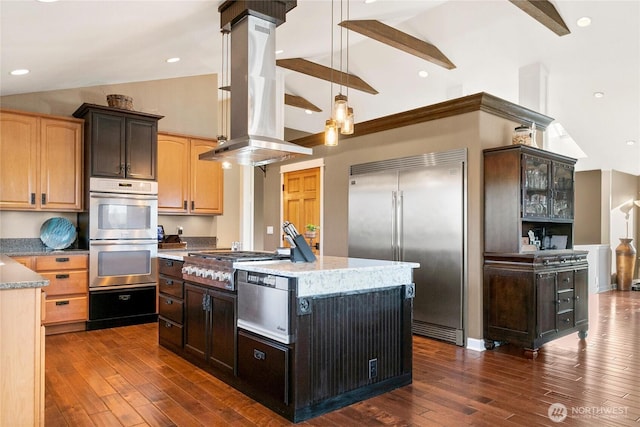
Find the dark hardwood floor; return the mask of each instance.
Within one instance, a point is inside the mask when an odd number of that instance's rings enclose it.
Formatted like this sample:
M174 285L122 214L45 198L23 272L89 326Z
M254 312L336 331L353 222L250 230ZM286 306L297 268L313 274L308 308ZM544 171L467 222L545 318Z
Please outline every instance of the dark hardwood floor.
M414 340L414 359L413 384L310 420L300 425L329 426L435 426L558 425L547 416L550 405L556 403L565 405L568 415L563 424L577 426L640 425L640 292L609 292L590 296L590 331L586 342L580 342L575 334L545 345L536 360L523 359L520 351L509 346L499 347L492 351L477 352L416 336ZM50 336L46 338L46 426L227 426L266 426L291 425L288 421L203 371L157 345L157 324L147 324L110 329Z

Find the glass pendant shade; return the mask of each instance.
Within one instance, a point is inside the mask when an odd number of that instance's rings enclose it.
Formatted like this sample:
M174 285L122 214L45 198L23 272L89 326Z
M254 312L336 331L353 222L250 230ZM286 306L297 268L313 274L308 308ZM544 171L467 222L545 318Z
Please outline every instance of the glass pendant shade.
M354 133L354 117L353 108L349 107L348 106L348 110L347 115L341 126L340 133L346 135L350 135Z
M348 110L347 97L339 93L335 97L333 117L340 128L343 123L347 116Z
M324 145L329 146L338 146L338 128L335 120L331 119L326 120L325 129L325 136Z

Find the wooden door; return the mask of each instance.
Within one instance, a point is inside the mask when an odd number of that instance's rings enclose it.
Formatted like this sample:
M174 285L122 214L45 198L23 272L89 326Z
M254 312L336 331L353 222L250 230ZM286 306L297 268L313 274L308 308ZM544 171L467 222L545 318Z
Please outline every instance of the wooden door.
M191 159L190 163L191 175L191 199L190 212L196 214L223 214L223 173L221 163L222 162L199 160L199 154L212 150L216 146L216 142L212 140L198 139L191 139Z
M184 350L205 360L206 354L208 326L207 326L210 316L208 309L207 300L208 296L206 290L200 287L194 286L189 284L185 284L184 313L184 326L185 330L184 337Z
M82 209L82 192L83 170L82 155L83 150L82 139L82 123L56 119L42 118L40 126L41 142L40 147L40 188L41 194L39 198L41 209L63 211L77 211Z
M306 224L313 224L318 226L320 221L320 167L290 172L284 174L283 195L283 219L294 224L300 233L304 235ZM313 247L316 254L320 244L320 233L317 232L315 238L311 239L307 238L307 242Z
M120 179L125 177L125 119L121 116L96 112L91 112L90 117L91 135L90 134L91 158L91 171L86 171L92 176L96 176Z
M231 294L209 290L211 301L211 320L210 347L209 362L221 369L226 370L233 374L235 369L236 347L236 315L235 311L236 303L236 296Z
M188 179L189 177L189 160L190 142L188 138L163 134L158 134L158 212L187 213L189 197L188 193L189 187Z
M136 179L155 180L157 176L156 168L157 160L157 122L154 120L149 120L126 118L126 177Z
M1 112L0 118L0 208L7 209L36 209L37 186L38 150L38 118L32 116L6 112Z

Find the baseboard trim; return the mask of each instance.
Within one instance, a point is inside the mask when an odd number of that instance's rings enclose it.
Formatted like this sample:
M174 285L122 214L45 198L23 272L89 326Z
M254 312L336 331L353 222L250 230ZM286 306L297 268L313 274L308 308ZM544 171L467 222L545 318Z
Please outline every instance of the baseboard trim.
M484 340L467 337L467 342L466 349L475 351L479 351L482 352L486 350L484 344Z

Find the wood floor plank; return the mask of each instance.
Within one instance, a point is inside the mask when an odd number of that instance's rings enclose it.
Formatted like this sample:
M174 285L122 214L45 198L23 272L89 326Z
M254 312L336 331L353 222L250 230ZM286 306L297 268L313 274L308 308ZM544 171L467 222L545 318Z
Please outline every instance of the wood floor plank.
M478 352L418 336L414 336L413 384L306 421L299 425L328 427L375 426L555 426L547 416L551 403L563 403L570 414L561 425L572 426L639 426L640 415L640 292L607 292L590 297L590 333L585 342L572 335L545 344L535 361L524 358L520 349L505 345L492 351ZM179 426L283 426L291 423L243 394L157 344L157 323L101 330L46 336L46 355L45 418L47 427L111 425L174 427ZM624 412L613 416L583 413L587 410Z

